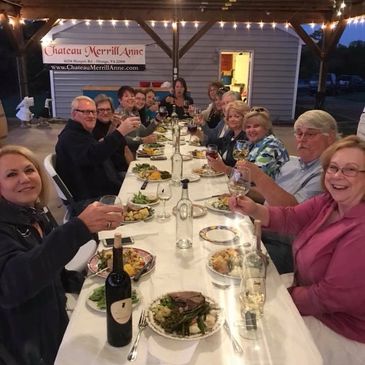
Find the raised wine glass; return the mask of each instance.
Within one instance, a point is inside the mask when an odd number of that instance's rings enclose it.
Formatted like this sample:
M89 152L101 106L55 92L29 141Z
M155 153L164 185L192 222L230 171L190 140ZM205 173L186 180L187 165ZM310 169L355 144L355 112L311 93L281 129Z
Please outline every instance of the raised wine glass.
M244 168L236 169L238 168L233 168L229 176L228 185L228 189L231 195L236 196L234 197L242 196L246 195L249 191L251 186L250 171L248 168Z
M159 199L163 201L163 208L162 212L157 215L157 217L159 221L163 222L169 218L170 218L170 214L166 212L166 201L170 199L172 195L171 185L170 182L160 182L157 187L157 195Z
M191 119L188 124L187 127L187 129L189 133L189 144L191 143L191 139L192 135L195 135L197 131L198 127L198 125L196 124L194 119Z
M183 103L184 113L184 118L189 118L189 110L190 104L189 100L185 99Z
M208 156L213 159L217 159L218 157L218 149L217 145L213 144L208 144L206 152L206 156ZM216 172L209 166L209 162L208 165L207 173L212 175Z
M129 116L135 117L139 118L139 125L135 131L135 137L131 140L136 141L140 141L141 139L140 135L139 134L140 130L139 129L141 125L140 115L139 114L138 110L134 110L130 112L129 111Z
M245 160L247 157L249 153L249 146L250 142L245 140L237 140L234 147L233 152L233 157L236 161Z
M166 106L162 105L158 107L160 108L159 109L158 112L162 119L163 122L166 118L168 114L168 112Z

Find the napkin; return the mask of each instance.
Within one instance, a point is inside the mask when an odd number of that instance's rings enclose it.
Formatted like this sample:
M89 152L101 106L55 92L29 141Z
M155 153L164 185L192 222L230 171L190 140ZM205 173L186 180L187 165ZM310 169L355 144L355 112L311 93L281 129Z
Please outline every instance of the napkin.
M182 365L190 363L192 357L195 351L198 344L199 344L199 340L195 341L184 341L172 340L158 336L150 336L148 340L148 349L153 361L153 358L161 360L155 364L164 365Z

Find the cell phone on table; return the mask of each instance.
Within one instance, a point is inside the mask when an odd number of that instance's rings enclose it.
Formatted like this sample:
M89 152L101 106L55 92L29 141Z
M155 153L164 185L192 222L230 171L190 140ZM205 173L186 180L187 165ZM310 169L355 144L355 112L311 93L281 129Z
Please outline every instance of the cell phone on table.
M113 247L114 242L114 238L106 238L108 239L103 239L102 242L105 247ZM125 245L134 244L135 241L134 240L132 237L122 237L122 245Z
M150 159L153 160L167 160L167 157L162 155L163 156L151 156Z

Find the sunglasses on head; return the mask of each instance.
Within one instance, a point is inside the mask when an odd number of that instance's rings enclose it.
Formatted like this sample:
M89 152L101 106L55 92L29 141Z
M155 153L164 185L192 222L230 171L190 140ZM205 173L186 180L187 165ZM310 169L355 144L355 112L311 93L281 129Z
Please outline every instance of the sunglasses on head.
M267 109L263 107L252 107L250 110L250 112L258 112L258 113L262 112L269 113L268 109Z
M218 89L217 93L222 94L226 92L230 91L230 87L224 86L226 87L222 87Z

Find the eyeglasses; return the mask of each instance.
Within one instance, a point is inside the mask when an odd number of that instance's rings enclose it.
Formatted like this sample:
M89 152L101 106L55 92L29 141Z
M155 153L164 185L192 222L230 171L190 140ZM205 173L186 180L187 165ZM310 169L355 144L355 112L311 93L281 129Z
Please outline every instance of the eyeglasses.
M75 111L79 112L85 116L90 115L88 114L96 115L96 111L94 110L87 110L75 109Z
M334 165L329 165L327 168L326 172L329 174L336 174L339 170L344 176L351 177L355 177L361 172L365 172L365 170L360 170L354 167L347 167L339 168L338 166Z
M308 131L304 132L300 131L296 131L295 130L294 135L297 139L308 138L306 139L311 139L315 138L315 137L320 134L329 136L328 135L328 133L326 133L319 131Z
M106 112L110 112L113 110L110 108L99 108L98 107L97 112L102 113L103 112L108 113Z

